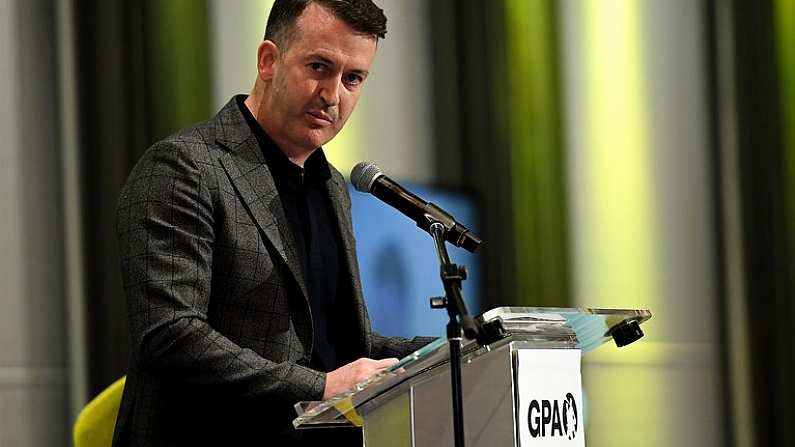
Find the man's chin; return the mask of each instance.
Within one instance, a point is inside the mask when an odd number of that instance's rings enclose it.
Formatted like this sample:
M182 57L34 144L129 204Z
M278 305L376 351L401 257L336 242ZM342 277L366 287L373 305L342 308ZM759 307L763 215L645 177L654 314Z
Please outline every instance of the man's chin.
M315 148L322 147L330 141L336 136L338 132L332 129L328 128L324 128L320 129L312 129L307 136L307 142L310 147Z

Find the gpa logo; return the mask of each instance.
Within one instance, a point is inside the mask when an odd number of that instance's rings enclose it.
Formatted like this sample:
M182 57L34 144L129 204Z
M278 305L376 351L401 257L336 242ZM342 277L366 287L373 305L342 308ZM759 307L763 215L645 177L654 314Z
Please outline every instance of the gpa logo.
M529 430L532 438L547 437L567 437L568 440L573 440L576 435L578 427L578 414L575 399L572 393L567 393L564 399L560 400L532 400L529 405L528 420Z

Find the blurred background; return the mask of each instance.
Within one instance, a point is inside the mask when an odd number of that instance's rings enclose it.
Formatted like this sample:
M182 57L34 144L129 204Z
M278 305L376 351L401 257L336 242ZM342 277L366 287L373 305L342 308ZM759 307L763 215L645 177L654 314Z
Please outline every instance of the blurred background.
M486 241L478 255L465 260L475 274L467 292L473 314L498 305L622 308L649 308L654 314L642 341L622 349L608 344L584 356L583 381L588 400L587 440L588 446L795 446L794 336L795 300L795 0L377 0L389 17L387 38L382 42L359 107L344 131L325 150L343 174L360 160L374 161L395 180L407 182L454 208ZM218 110L233 94L249 92L256 73L256 47L261 39L270 5L268 0L0 0L0 216L0 446L68 446L75 417L88 400L126 372L129 341L114 229L116 198L128 172L149 144ZM426 313L427 295L441 292L435 278L414 280L408 267L416 260L434 262L430 241L391 259L376 248L382 239L366 210L375 199L354 193L357 232L363 252L360 261L377 278L399 278L391 284L365 283L367 291L396 299L393 309L410 305ZM392 327L377 315L390 307L368 295L376 326L388 333L425 331L411 324L423 317L407 313ZM408 220L397 217L385 227L418 235ZM430 289L411 288L423 280Z

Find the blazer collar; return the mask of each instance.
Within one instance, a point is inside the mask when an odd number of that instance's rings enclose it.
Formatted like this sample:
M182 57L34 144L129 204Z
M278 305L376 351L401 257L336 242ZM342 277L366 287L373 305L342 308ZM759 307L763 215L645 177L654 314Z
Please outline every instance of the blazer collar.
M232 184L253 217L256 224L282 258L294 276L305 298L309 299L303 270L297 250L297 246L281 202L272 176L268 168L257 140L239 109L235 98L232 98L217 115L219 126L216 142L229 151L220 160Z

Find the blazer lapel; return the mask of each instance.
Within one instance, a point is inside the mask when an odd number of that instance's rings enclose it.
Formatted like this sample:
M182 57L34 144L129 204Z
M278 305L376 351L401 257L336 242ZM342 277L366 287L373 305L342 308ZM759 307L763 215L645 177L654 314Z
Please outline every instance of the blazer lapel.
M255 223L280 255L293 275L303 294L304 298L308 300L308 294L303 269L300 264L295 242L272 176L267 166L257 141L238 109L234 98L220 113L220 122L223 129L222 137L216 142L230 150L220 161L244 205L252 215Z
M361 326L358 332L362 337L360 341L365 353L369 353L371 349L369 333L370 328L360 280L354 235L351 220L350 210L343 205L349 202L347 196L346 185L342 176L338 174L333 176L327 183L327 188L340 231L343 247L345 267L344 271L348 273L354 307L357 313L357 323Z
M345 185L341 185L335 176L333 176L327 183L328 192L334 211L340 231L344 250L345 260L350 273L358 278L358 264L355 258L355 240L351 223L350 212L343 207L345 193L343 189Z

